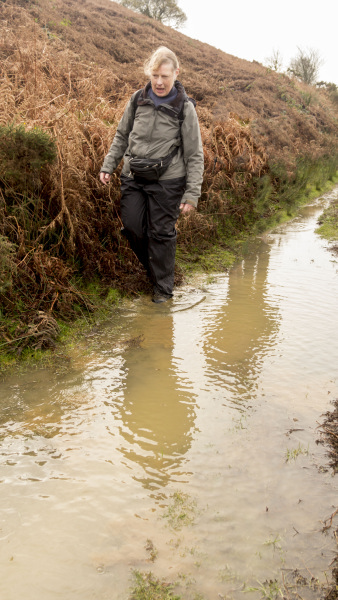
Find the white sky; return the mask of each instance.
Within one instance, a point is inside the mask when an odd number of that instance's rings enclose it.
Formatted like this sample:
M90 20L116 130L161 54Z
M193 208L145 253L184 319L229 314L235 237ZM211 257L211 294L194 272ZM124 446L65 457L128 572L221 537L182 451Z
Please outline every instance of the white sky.
M290 59L297 55L297 46L306 51L311 48L317 50L324 62L320 69L319 80L338 84L338 53L337 49L338 29L338 5L336 0L320 0L316 3L312 0L283 0L279 3L269 0L177 0L177 4L186 14L188 18L187 25L179 30L192 38L205 42L230 54L250 61L255 60L264 63L274 50L279 50L283 59L283 70L287 69Z

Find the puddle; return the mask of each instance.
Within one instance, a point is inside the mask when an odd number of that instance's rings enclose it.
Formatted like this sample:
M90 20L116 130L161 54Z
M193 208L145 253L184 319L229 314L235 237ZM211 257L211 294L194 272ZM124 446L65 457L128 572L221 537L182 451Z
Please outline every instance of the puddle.
M331 408L330 400L337 398L338 332L337 321L338 267L325 242L314 233L318 216L328 200L329 195L303 210L300 216L262 239L236 268L207 282L177 290L174 302L157 306L142 298L128 304L76 349L69 368L60 370L36 370L0 383L0 595L7 600L55 600L127 599L132 569L151 571L157 576L180 582L180 593L185 599L242 598L244 590L298 568L324 582L335 548L330 532L322 533L323 523L336 509L337 491L333 475L321 467L327 463L324 448L316 443L321 415ZM249 593L249 598L261 598L260 591Z

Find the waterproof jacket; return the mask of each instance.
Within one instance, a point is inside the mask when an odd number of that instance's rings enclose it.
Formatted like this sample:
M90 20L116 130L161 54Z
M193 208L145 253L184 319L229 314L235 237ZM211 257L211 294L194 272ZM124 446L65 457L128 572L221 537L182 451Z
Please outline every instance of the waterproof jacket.
M183 86L176 80L175 85L178 91L176 98L169 104L162 103L157 108L147 93L150 88L150 81L144 88L138 98L136 107L134 104L135 92L129 101L119 124L112 144L104 161L101 172L112 173L124 157L123 176L132 177L129 167L129 157L134 156L141 158L163 158L171 152L178 145L179 149L165 173L160 177L160 181L164 180L186 177L186 188L181 202L196 206L201 193L204 165L203 148L198 120L194 105L188 98ZM184 117L180 124L178 116Z

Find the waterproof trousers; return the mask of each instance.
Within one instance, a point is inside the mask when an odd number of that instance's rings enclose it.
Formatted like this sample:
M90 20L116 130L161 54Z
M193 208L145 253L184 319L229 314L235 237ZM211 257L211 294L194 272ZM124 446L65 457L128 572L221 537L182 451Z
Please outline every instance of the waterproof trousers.
M154 293L171 297L173 292L176 243L176 232L175 225L179 215L181 200L185 190L185 177L161 181L147 181L143 179L131 178L121 175L121 217L124 228L123 233L128 240L132 249L145 268L154 286Z

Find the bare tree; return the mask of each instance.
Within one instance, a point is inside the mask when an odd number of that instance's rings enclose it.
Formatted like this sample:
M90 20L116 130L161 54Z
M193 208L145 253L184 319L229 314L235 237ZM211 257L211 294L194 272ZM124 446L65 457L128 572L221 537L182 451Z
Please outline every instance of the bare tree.
M185 24L187 17L183 10L179 8L175 0L120 0L121 5L141 13L149 17L159 21L167 25L171 25L175 28L180 28Z
M302 49L298 47L298 52L297 56L290 60L290 64L288 68L288 72L292 74L299 79L310 85L314 85L318 77L320 67L323 63L318 51L314 49L309 49L307 52Z
M282 71L283 63L283 58L279 50L277 50L273 49L272 54L268 57L265 60L265 64L268 68L277 72L281 72Z

